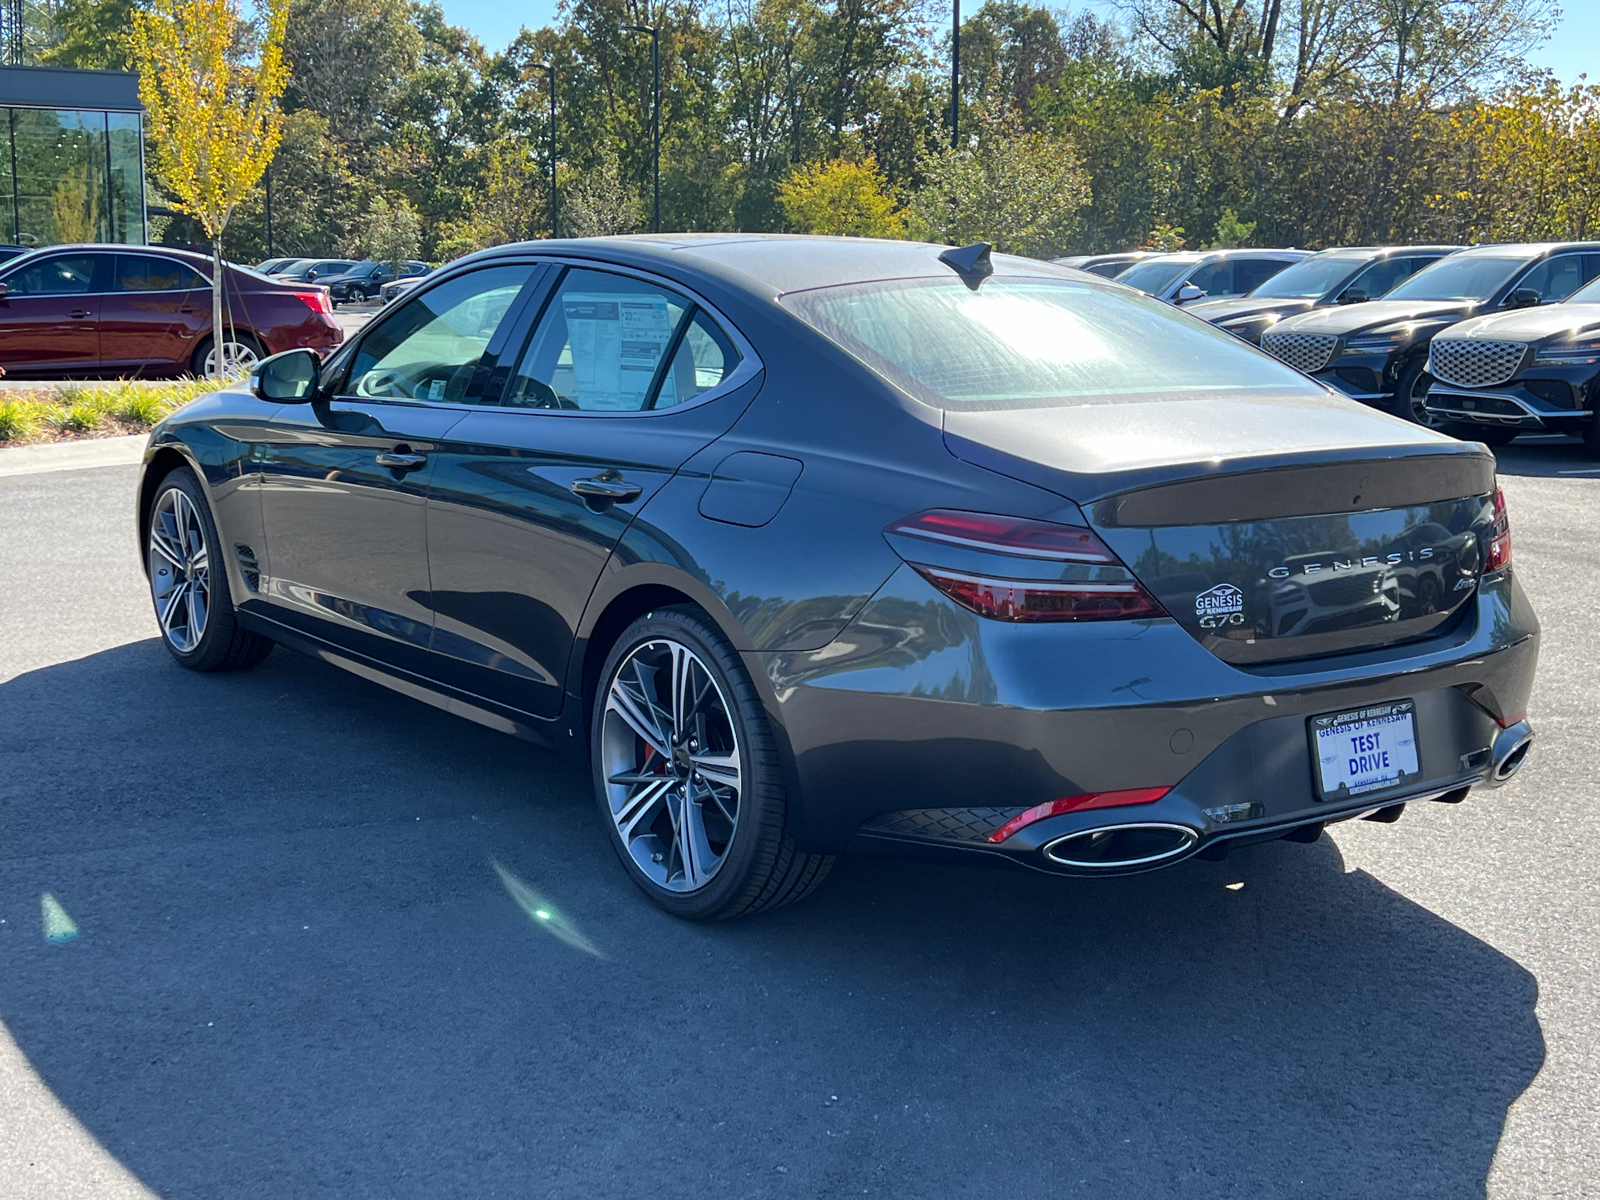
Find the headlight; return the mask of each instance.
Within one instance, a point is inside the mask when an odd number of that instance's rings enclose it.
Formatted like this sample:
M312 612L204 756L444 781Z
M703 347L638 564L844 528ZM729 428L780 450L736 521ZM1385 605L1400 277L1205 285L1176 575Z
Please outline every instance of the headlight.
M1366 353L1390 351L1411 338L1412 331L1403 329L1384 333L1366 334L1346 339L1344 353Z
M1535 363L1554 365L1586 365L1600 362L1600 339L1592 339L1544 347L1536 351Z

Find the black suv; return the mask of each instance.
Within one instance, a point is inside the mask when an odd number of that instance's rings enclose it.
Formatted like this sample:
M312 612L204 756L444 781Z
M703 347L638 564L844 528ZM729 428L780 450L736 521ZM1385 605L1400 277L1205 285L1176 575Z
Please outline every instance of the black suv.
M1425 400L1426 411L1455 435L1496 445L1508 443L1519 433L1540 429L1581 435L1590 451L1600 456L1600 294L1599 277L1559 304L1476 316L1445 329L1432 340L1428 372L1434 378Z
M1186 310L1257 346L1263 334L1280 321L1315 308L1364 302L1383 296L1408 277L1461 248L1457 246L1408 246L1404 247L1328 249L1294 264L1268 279L1242 299L1201 301L1188 306Z
M1186 305L1205 300L1244 296L1287 267L1312 256L1312 251L1291 249L1233 249L1179 252L1146 258L1113 277L1119 282L1170 303Z
M397 278L408 278L427 274L431 268L424 262L408 261L401 264L401 270L396 274L389 265L368 259L355 264L343 273L319 277L317 282L328 287L333 302L361 303L377 295L385 284Z
M1278 323L1262 338L1261 347L1289 364L1350 396L1422 424L1439 425L1441 419L1428 413L1424 404L1432 380L1427 371L1428 349L1433 336L1461 320L1500 310L1521 309L1565 299L1600 273L1600 242L1484 245L1456 252L1402 282L1381 300L1359 305L1316 309Z

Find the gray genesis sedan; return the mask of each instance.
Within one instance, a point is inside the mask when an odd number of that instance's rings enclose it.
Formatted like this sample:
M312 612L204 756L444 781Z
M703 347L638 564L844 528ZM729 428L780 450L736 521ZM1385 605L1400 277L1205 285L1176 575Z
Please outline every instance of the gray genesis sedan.
M661 908L687 918L732 917L800 899L843 852L996 863L1079 877L1141 871L1267 839L1313 840L1340 819L1395 820L1411 801L1459 802L1512 776L1526 757L1539 626L1515 578L1507 516L1488 452L1359 405L1199 319L1093 275L967 246L749 235L667 235L508 245L456 261L401 298L325 359L296 350L260 362L248 383L192 402L153 431L137 497L138 535L161 635L176 662L201 672L249 667L280 643L468 719L553 746L591 771L598 812L626 873Z

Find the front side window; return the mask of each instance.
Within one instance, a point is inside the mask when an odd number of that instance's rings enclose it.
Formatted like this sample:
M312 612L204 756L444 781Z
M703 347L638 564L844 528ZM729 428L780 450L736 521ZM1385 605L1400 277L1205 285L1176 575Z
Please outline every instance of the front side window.
M663 362L678 342L680 329L693 311L689 299L660 285L604 272L573 268L567 272L518 363L504 403L518 407L593 411L641 411L652 407ZM690 397L680 389L676 370L671 388L663 387L660 399L677 405ZM684 378L684 387L697 387L698 369L690 349L692 370Z
M5 278L8 296L63 295L81 295L90 293L98 258L93 255L64 255L50 258L25 266Z
M1196 269L1185 282L1200 289L1206 296L1226 296L1234 293L1234 264L1226 259L1204 265Z
M1384 296L1410 274L1417 260L1396 257L1377 262L1359 275L1349 286L1363 293L1371 300Z
M118 255L112 290L123 292L174 291L209 288L210 284L195 271L175 260L138 255Z
M406 301L389 317L363 338L352 362L347 392L362 397L461 403L482 355L534 269L527 264L486 267L452 279Z
M1252 293L1270 279L1274 278L1294 264L1280 259L1265 259L1254 258L1238 260L1235 264L1234 291L1239 294Z
M1440 260L1403 281L1384 297L1389 300L1458 301L1482 302L1493 296L1515 273L1526 265L1527 258L1505 256L1455 255Z
M1548 259L1532 268L1516 285L1516 289L1529 289L1537 293L1541 303L1557 302L1565 299L1577 291L1584 284L1583 254L1562 254Z
M1287 367L1227 333L1186 316L1166 304L1116 288L1064 280L994 276L974 291L955 279L902 280L787 293L783 306L917 399L945 409L1000 409L1072 406L1246 391L1323 395L1321 389Z

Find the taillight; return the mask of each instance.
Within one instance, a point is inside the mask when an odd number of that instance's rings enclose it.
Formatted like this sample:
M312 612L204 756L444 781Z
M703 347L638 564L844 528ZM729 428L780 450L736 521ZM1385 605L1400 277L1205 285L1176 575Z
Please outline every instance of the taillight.
M1152 803L1162 798L1170 791L1170 786L1082 794L1043 803L1027 810L1007 822L988 837L990 843L1003 843L1024 827L1046 818L1083 810Z
M332 315L333 311L328 294L325 290L319 289L312 291L298 291L291 293L297 298L304 302L314 312Z
M1484 565L1484 573L1488 574L1509 566L1512 560L1512 546L1507 509L1502 489L1497 486L1493 503L1493 523L1491 537Z
M989 514L932 509L895 522L884 531L894 549L934 587L969 610L993 619L1018 622L1087 621L1161 617L1165 611L1093 532L1086 527Z

